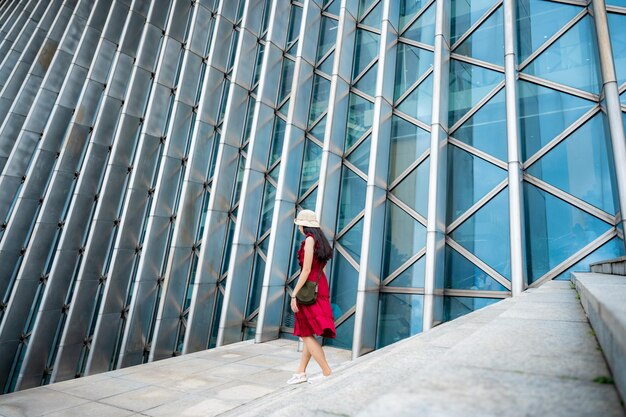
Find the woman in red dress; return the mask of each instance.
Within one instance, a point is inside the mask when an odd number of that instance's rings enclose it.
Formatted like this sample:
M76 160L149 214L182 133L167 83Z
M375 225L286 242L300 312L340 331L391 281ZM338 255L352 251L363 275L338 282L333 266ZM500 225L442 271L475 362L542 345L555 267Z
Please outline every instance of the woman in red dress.
M301 233L306 236L297 254L301 268L301 272L291 297L291 308L295 316L294 335L301 337L304 343L300 365L297 371L286 383L293 384L307 382L306 368L312 356L322 369L323 377L331 376L331 370L328 364L322 347L318 342L315 335L327 338L336 338L336 331L329 298L329 285L323 270L325 265L332 255L332 248L324 235L314 212L310 210L302 210L294 221ZM318 291L315 303L310 305L301 305L295 297L307 280L318 281Z

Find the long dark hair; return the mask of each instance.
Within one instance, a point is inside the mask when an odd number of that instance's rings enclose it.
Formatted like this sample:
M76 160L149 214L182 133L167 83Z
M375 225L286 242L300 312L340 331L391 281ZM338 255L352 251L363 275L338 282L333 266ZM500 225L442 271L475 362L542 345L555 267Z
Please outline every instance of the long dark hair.
M332 256L333 251L327 239L320 228L316 227L309 227L303 226L303 230L305 234L312 234L315 241L314 254L319 262L327 262Z

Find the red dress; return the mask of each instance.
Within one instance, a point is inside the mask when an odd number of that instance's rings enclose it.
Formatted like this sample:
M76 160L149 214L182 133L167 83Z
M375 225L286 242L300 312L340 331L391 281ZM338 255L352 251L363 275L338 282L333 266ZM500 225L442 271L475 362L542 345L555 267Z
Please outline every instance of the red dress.
M307 279L309 281L315 281L321 268L322 272L318 282L318 291L316 301L313 305L303 305L298 303L298 311L295 315L294 335L302 337L316 335L328 338L336 338L336 331L329 298L329 286L323 269L326 263L321 263L314 255L312 263L311 270ZM302 267L304 258L304 249L305 239L297 253L300 266ZM305 236L314 236L309 233Z

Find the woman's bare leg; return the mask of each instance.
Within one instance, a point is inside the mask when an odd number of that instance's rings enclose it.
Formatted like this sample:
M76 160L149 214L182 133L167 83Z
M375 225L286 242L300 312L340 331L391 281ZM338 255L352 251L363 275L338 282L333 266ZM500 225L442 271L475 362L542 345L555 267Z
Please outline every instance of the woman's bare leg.
M322 370L324 376L328 376L332 372L327 362L323 349L314 336L303 337L304 344L308 349L308 351L313 357L316 361Z
M311 358L311 354L308 349L306 342L302 351L301 359L299 367L297 371L297 373L305 373L309 362Z

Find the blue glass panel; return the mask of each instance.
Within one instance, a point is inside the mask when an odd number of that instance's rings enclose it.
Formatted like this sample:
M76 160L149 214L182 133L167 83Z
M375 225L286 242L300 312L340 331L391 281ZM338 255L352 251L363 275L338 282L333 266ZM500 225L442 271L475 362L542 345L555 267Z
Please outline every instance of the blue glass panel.
M316 75L313 82L311 102L309 118L309 125L320 117L323 113L327 111L330 91L330 81L329 81L323 77Z
M378 56L379 49L378 46L379 35L362 29L357 29L352 78L353 79L365 69L370 62Z
M415 288L424 288L425 260L424 256L417 261L390 282L387 286L390 287Z
M618 86L626 81L626 30L623 29L626 27L626 15L612 13L608 13L608 20L611 43L613 54L614 65L618 82Z
M331 297L330 297L334 318L337 319L344 314L355 305L358 281L358 273L346 259L335 249L333 257L334 262L332 270L332 278L330 283L331 289Z
M375 94L377 77L377 62L364 74L353 87L368 95L374 98Z
M307 191L319 178L320 172L322 149L315 143L305 138L305 146L301 176L300 187L300 195Z
M400 36L429 45L434 45L435 25L435 19L436 5L433 4Z
M347 132L345 146L345 150L349 149L357 140L361 138L368 129L372 127L373 119L373 114L374 104L367 100L355 94L351 94L349 104L347 124Z
M626 8L626 0L606 0L606 5L612 5Z
M602 113L595 116L549 152L538 161L528 168L527 172L611 214L615 214L617 203L614 198L616 194L612 152L610 151L609 130Z
M483 197L508 176L506 171L486 161L455 146L448 146L448 187L447 196L448 200L447 207L447 221L450 223L461 215L475 203Z
M316 61L319 61L329 50L336 42L338 21L334 19L324 16L322 16L321 20L320 33L319 37Z
M327 118L325 115L309 132L312 136L316 138L320 141L322 142L324 141L324 137L326 126L326 122Z
M383 278L388 276L396 270L426 245L426 228L393 203L387 200L384 249L382 271Z
M577 14L581 11L581 7L551 1L539 0L520 0L516 2L518 15L517 22L518 58L520 63L523 61L555 34L568 22Z
M399 25L400 31L404 30L406 25L428 1L426 0L400 0L400 6Z
M303 209L307 209L315 211L316 206L317 190L316 188L315 190L310 193L305 200L304 200L300 203L300 207Z
M259 249L265 254L267 254L269 247L269 235L261 241L258 245Z
M599 93L601 82L599 70L599 62L592 17L587 15L536 58L525 68L523 72L562 84L593 93Z
M265 263L261 257L258 253L255 257L255 263L254 270L250 284L248 301L247 303L246 316L248 316L254 312L259 306L262 287L264 271L265 271Z
M341 188L338 220L337 227L337 231L341 231L353 218L365 208L366 184L364 180L356 174L344 166L342 170L342 181Z
M418 87L411 92L397 107L397 109L421 121L430 125L432 121L432 99L433 87L432 82L433 76L432 74L420 83Z
M618 238L614 238L603 245L564 272L555 278L557 280L570 280L571 276L571 272L590 272L590 264L623 256L625 255L624 246L624 242Z
M626 106L626 92L623 92L620 96L620 101L622 105Z
M289 105L290 99L288 98L280 107L278 110L286 117L288 117Z
M277 164L268 174L268 176L274 180L276 182L278 182L278 178L280 170L280 164Z
M495 303L502 300L501 299L466 297L456 297L444 296L444 322L450 321L479 309Z
M273 135L272 140L271 151L269 156L268 167L271 166L281 157L286 127L286 122L279 117L275 117Z
M358 168L367 176L369 164L370 150L371 136L368 136L355 150L351 152L347 159L350 162Z
M293 276L296 272L300 270L299 261L297 254L304 236L300 233L299 228L294 225L292 235L292 246L290 263L289 276ZM295 280L289 285L292 289L295 287L297 280Z
M478 21L495 2L494 0L473 0L469 1L465 0L451 0L451 12L452 20L450 37L451 35L451 44L454 44L458 38L464 34L472 25Z
M451 237L462 246L506 278L510 278L510 251L508 192L508 188L498 194L452 232Z
M363 19L362 24L375 28L380 29L382 21L382 2L379 2L369 14Z
M523 81L519 81L519 97L520 133L522 149L522 153L524 160L528 159L590 109L594 103L571 95Z
M380 295L380 303L378 333L377 349L383 347L421 332L423 319L423 295L411 294L393 294L388 293Z
M395 87L394 90L394 101L407 91L409 87L413 85L433 64L433 52L422 49L400 42L397 46Z
M490 291L507 291L507 289L481 269L475 265L449 246L446 246L445 263L445 288L452 289Z
M499 92L479 110L456 130L452 135L456 139L473 147L489 154L503 161L507 161L506 111L505 104L505 92L504 89Z
M327 74L330 75L332 74L333 65L334 61L334 50L322 63L318 65L318 70L322 71L322 72Z
M420 156L430 147L430 133L399 117L393 115L390 143L390 155L388 180L390 184L393 181L413 163Z
M360 21L364 16L367 11L377 0L359 0L359 6L358 17Z
M392 194L415 210L421 215L427 217L428 180L429 178L429 158L427 158L415 169L398 185L390 192Z
M354 260L358 263L360 262L361 249L363 233L363 219L361 219L342 236L339 240L339 242Z
M280 103L290 94L292 86L295 63L288 58L284 58L283 61L281 80L277 102L277 104Z
M504 74L459 61L451 59L450 66L449 116L450 127L489 93L496 85L504 79Z
M324 345L332 346L338 348L348 349L348 350L352 348L353 335L354 329L354 314L352 316L336 328L336 339L324 339Z
M338 16L340 12L340 10L341 0L324 0L324 7L326 7L324 10L327 12Z
M528 279L531 284L546 273L597 238L611 228L610 225L530 184L524 182L524 199L526 235L526 244Z
M261 213L261 218L258 236L262 236L270 228L272 220L274 206L276 194L276 188L270 183L266 181L266 187L264 193L263 205Z
M291 12L289 24L288 34L287 38L286 49L290 49L294 45L296 44L297 38L299 35L301 23L302 13L302 8L298 6L292 5L291 8Z
M503 15L502 7L499 7L490 17L455 49L454 52L466 56L503 66L504 62Z

